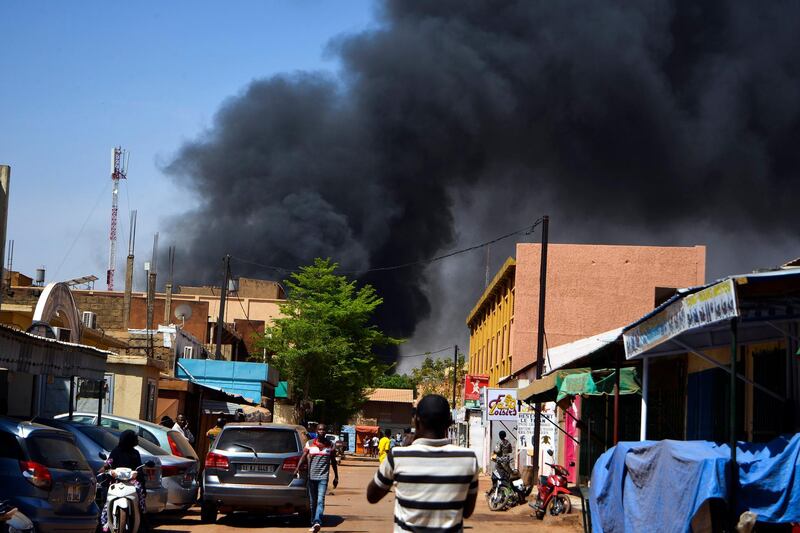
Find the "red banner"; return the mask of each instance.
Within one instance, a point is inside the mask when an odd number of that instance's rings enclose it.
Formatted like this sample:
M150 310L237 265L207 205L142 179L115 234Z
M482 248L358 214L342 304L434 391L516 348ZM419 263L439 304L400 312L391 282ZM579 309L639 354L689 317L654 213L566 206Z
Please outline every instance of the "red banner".
M489 376L483 375L465 375L465 384L464 399L467 400L480 401L482 390L489 385Z

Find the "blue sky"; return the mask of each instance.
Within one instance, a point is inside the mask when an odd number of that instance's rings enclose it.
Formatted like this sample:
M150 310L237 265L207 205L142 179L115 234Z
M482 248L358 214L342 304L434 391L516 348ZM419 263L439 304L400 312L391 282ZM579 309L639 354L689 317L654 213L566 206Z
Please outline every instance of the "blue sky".
M337 60L324 52L329 40L341 34L362 30L375 24L373 1L320 2L307 0L212 2L205 1L135 2L5 1L0 3L3 34L0 50L0 163L13 166L8 237L15 240L14 269L31 274L40 266L46 266L48 281L94 274L101 279L96 288L105 288L111 196L110 149L119 144L131 152L128 183L123 183L120 194L120 226L117 262L119 286L127 244L129 209L138 209L137 262L149 255L154 231L166 231L167 218L190 207L191 197L171 183L160 170L184 141L197 137L209 126L218 107L227 98L239 93L253 79L300 70L337 70Z

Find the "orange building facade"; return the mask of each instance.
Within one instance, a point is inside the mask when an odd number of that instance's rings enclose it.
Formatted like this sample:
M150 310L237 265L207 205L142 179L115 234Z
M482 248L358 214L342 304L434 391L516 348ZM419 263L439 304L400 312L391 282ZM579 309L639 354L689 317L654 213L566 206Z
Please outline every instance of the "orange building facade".
M548 254L545 320L545 348L550 348L610 330L630 323L655 308L658 290L695 286L705 283L705 246L673 247L602 245L550 244ZM520 242L516 249L516 258L508 258L467 317L467 325L470 329L469 370L471 374L484 374L490 376L490 386L524 384L533 379L536 359L541 245Z

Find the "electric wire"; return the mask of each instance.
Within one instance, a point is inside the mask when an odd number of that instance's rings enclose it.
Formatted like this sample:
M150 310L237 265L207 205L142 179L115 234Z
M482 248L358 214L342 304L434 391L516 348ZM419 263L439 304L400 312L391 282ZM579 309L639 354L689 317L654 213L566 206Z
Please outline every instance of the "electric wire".
M532 224L505 234L485 242L439 255L429 259L408 262L395 265L385 266L358 270L338 271L339 274L355 274L362 275L367 273L391 271L416 266L428 265L439 261L465 253L486 247L498 242L519 234L523 233L527 235L532 233L537 226L544 220L541 217ZM302 270L295 268L289 268L265 264L236 256L231 256L231 258L244 263L263 268L285 273L292 273L299 272Z
M447 347L432 351L427 352L408 355L398 355L397 358L408 358L415 357L428 356L446 351L447 350L452 350L452 346L447 346Z
M95 212L100 202L105 195L112 181L107 181L105 186L103 187L98 196L93 207L88 213L83 223L64 256L55 271L53 278L57 280L59 272L72 251L77 242L81 236L88 222Z

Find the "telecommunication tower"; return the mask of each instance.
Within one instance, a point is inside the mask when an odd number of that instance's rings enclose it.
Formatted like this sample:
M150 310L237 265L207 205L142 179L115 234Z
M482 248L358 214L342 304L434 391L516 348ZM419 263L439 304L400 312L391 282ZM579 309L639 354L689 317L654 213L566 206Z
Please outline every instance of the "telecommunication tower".
M110 292L114 289L114 277L116 265L116 250L117 236L118 214L118 203L119 183L121 179L127 179L127 172L129 153L120 147L116 147L112 149L111 172L111 177L113 185L112 192L112 203L110 233L109 238L110 242L109 259L109 263L107 273L107 287Z

